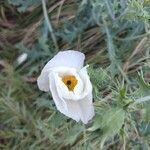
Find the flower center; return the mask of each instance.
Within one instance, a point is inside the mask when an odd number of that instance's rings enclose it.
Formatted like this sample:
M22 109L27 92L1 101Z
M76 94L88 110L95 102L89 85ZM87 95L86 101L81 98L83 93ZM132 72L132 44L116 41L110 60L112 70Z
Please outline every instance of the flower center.
M75 76L71 75L66 75L68 76L64 76L62 79L62 80L67 87L69 91L73 91L75 87L76 86L78 81Z

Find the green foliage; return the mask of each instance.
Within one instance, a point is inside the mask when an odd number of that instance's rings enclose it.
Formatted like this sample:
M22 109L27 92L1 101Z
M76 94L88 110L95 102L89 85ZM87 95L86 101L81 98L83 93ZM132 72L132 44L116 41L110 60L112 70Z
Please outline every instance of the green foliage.
M129 0L127 9L130 11L127 12L127 16L126 16L128 20L141 21L148 22L148 21L150 18L150 14L149 9L150 5L150 1L146 0Z
M149 104L150 82L150 76L149 72L150 68L149 15L150 0L144 0L73 0L67 1L47 0L46 7L49 20L44 17L42 10L42 4L40 0L10 0L6 1L2 0L0 10L0 107L0 149L33 150L57 150L68 149L99 150L100 148L105 150L114 149L149 149L150 134L150 108ZM86 63L89 63L88 71L93 87L93 99L96 114L89 124L85 125L75 122L57 111L55 104L50 93L41 92L37 87L36 80L42 68L58 51L56 47L56 42L60 50L71 49L76 49L86 54ZM22 63L18 65L17 58L23 53L27 53L27 59ZM50 21L53 30L49 32L47 21ZM52 34L56 38L52 41Z
M74 125L72 129L68 132L66 136L65 142L66 146L67 144L71 144L72 145L83 132L84 131L84 127L80 125Z
M149 116L150 112L150 103L146 103L145 105L144 114L144 119L149 125L150 121L150 114Z
M27 9L28 8L32 6L36 7L37 5L41 4L41 1L39 0L27 0L29 1L21 0L8 0L9 3L17 7L18 11L21 12L25 12Z
M101 68L94 68L94 66L92 65L88 67L88 72L89 74L94 87L97 87L99 89L103 89L107 87L108 89L108 84L110 83L110 79L111 81L109 74L108 76L108 71L104 70Z
M108 91L110 90L111 84L110 80L111 80L110 76L108 75L108 71L104 70L101 68L94 68L94 66L92 65L88 67L88 71L90 78L91 81L93 86L93 92L95 100L97 100L100 96L101 98L103 93L100 92L104 90Z
M144 95L149 95L150 89L150 85L148 82L147 84L143 76L143 75L142 71L141 74L140 72L138 78L138 82L140 89L140 90L143 94Z
M78 10L77 10L75 19L73 23L69 22L70 21L65 20L63 28L56 33L56 36L57 34L59 38L60 37L64 40L71 43L75 39L76 39L78 35L80 35L83 31L84 30L92 23L93 19L91 16L92 15L91 4L90 0L86 0L85 2L81 3L78 4Z
M104 143L106 139L107 139L114 136L114 135L119 134L119 132L123 125L124 124L125 114L124 110L121 109L116 107L108 108L107 107L105 108L100 111L99 110L99 115L96 117L93 125L90 129L92 131L96 131L94 130L100 129L101 133L100 135L102 139L102 147Z

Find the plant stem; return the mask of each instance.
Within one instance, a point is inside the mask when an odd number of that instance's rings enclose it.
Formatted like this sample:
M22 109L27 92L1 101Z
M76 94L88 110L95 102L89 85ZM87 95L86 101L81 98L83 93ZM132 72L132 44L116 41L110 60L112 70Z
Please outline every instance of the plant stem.
M48 16L48 13L46 8L46 4L45 0L42 0L42 4L44 16L46 23L51 34L52 39L54 43L56 49L58 50L59 49L56 38L54 34L52 26L50 20Z
M150 96L147 96L140 98L135 101L134 104L139 104L145 102L150 101Z

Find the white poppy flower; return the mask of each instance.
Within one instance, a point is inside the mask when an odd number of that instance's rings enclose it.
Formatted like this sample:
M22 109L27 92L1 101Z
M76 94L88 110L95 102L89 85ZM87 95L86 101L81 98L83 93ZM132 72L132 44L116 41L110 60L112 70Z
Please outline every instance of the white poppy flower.
M92 86L89 77L87 73L86 67L83 67L85 56L83 53L77 51L70 50L66 51L60 52L56 55L46 64L37 80L37 82L39 89L46 92L51 91L53 99L55 103L58 110L65 115L77 121L77 122L81 120L84 124L88 123L88 122L94 115L94 109L92 101Z

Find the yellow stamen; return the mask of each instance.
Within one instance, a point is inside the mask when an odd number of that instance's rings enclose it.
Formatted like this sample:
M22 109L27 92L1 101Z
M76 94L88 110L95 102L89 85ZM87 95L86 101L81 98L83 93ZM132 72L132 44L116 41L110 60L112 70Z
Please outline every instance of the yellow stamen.
M75 87L76 86L78 81L75 76L71 75L67 75L68 76L64 76L62 79L62 80L66 86L67 86L69 91L73 91Z

